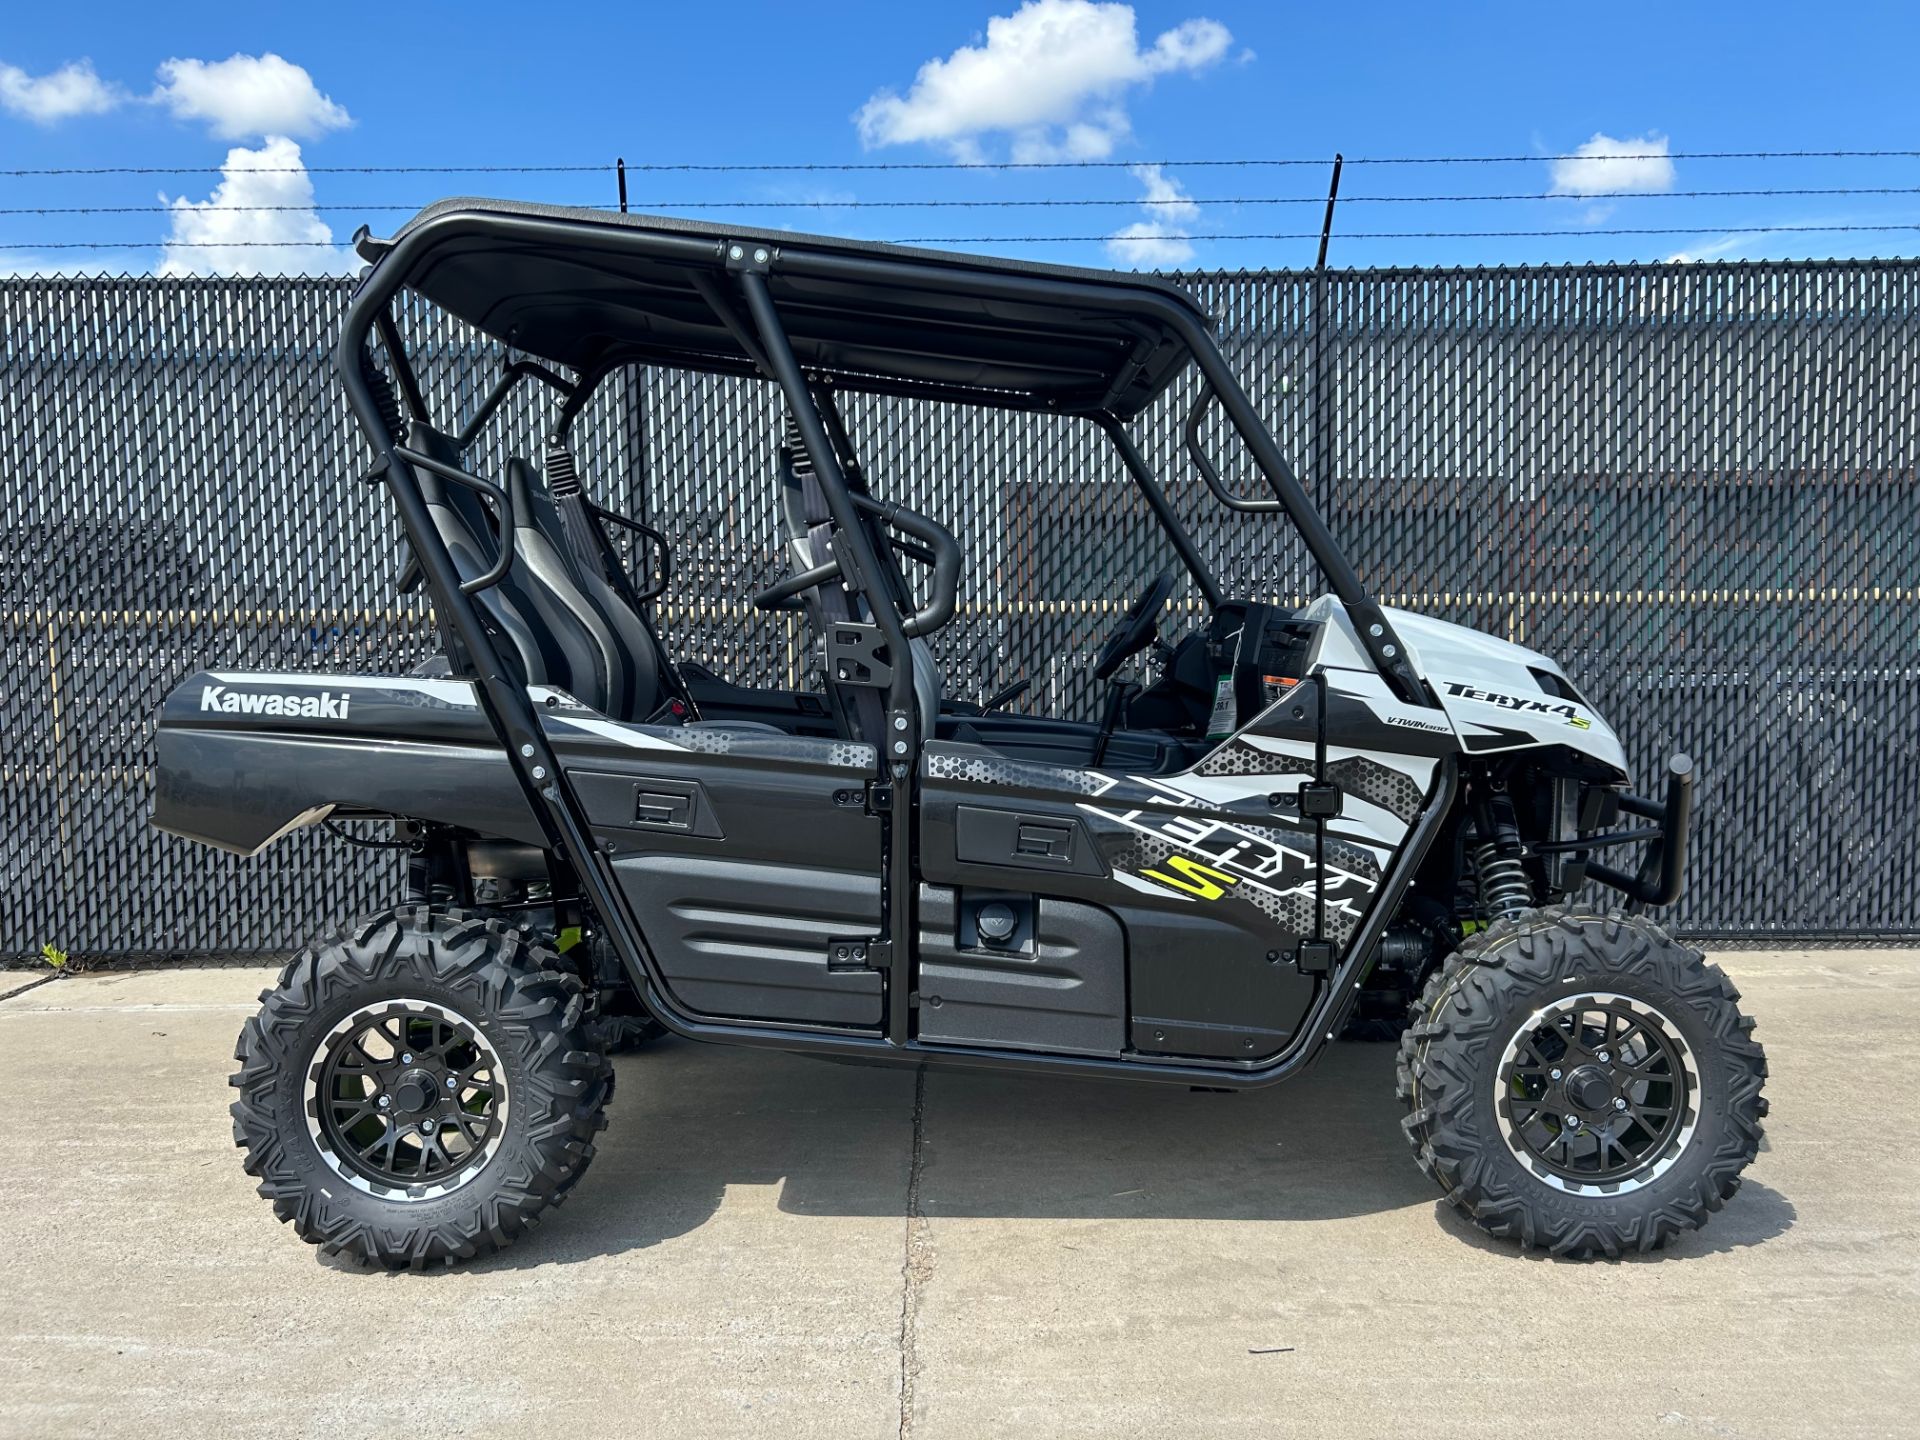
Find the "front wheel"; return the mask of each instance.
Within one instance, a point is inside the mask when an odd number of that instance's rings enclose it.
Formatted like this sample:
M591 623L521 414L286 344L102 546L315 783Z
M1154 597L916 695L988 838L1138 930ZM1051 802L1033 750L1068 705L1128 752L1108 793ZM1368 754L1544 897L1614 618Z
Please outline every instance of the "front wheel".
M295 957L245 1028L236 1047L234 1134L263 1197L309 1243L391 1268L447 1264L503 1248L563 1199L591 1161L613 1074L585 1018L586 994L578 979L542 964L543 955L498 923L421 906L365 920Z
M1420 1164L1458 1208L1487 1232L1570 1257L1652 1250L1701 1225L1734 1194L1760 1143L1766 1061L1726 975L1643 917L1550 909L1498 924L1468 940L1428 981L1401 1044L1398 1092L1410 1111L1403 1125Z

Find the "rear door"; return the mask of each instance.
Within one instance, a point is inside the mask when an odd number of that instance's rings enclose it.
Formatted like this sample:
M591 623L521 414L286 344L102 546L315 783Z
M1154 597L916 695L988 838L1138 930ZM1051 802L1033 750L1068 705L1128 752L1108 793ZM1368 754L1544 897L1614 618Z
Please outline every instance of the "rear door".
M564 699L544 705L544 722L600 845L678 1004L703 1016L865 1028L882 1020L882 975L865 965L866 943L881 935L882 824L868 809L868 784L877 769L873 746L840 740L791 736L769 729L615 723Z

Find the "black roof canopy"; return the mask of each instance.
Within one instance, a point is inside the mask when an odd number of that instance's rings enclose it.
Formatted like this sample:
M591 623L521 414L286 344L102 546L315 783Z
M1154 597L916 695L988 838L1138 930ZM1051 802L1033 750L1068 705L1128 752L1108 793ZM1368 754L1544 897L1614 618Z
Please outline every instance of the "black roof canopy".
M364 247L372 253L407 252L407 286L467 322L524 352L583 371L633 362L733 374L758 374L752 328L735 306L723 273L765 251L769 291L800 364L843 389L944 396L1011 408L1106 411L1131 419L1165 388L1190 359L1181 331L1209 323L1186 291L1153 277L668 218L479 199L450 199L421 211L389 241Z

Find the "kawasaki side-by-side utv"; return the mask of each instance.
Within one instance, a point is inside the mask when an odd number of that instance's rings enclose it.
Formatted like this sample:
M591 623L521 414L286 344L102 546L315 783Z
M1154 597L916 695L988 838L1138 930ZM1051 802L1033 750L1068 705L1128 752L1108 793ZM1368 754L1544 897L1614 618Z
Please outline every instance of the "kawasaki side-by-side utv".
M155 824L180 836L250 855L303 824L389 820L409 877L392 910L350 921L290 962L239 1039L235 1135L261 1191L307 1241L386 1265L445 1264L511 1243L584 1174L612 1087L608 1049L657 1033L834 1058L1154 1080L1219 1091L1295 1077L1357 1015L1403 1015L1398 1082L1414 1156L1454 1205L1491 1233L1570 1255L1654 1249L1723 1206L1760 1143L1765 1061L1726 977L1644 915L1681 892L1693 766L1675 755L1654 798L1632 794L1622 744L1555 661L1508 642L1376 603L1311 504L1185 291L1157 279L644 217L464 199L431 206L387 240L359 237L364 272L337 348L340 376L408 543L407 584L426 588L444 653L412 674L200 673L173 690L159 716ZM943 522L889 498L889 476L862 464L842 393L1068 417L1102 435L1178 559L1119 614L1091 670L1107 688L1098 720L1009 712L1007 697L951 698L935 659L970 557ZM671 584L670 547L656 530L594 503L573 434L599 382L628 366L672 367L773 386L785 415L777 466L740 496L782 523L789 567L753 604L802 612L819 691L709 670L664 645L652 604ZM1257 525L1292 524L1329 590L1300 609L1222 590L1135 438L1135 422L1190 365L1199 373L1186 451L1214 501ZM515 357L470 416L431 415L395 315L403 292L451 313ZM544 453L482 474L475 441L516 384L553 392ZM1224 482L1200 422L1216 406L1267 490L1247 496ZM1182 582L1198 624L1162 642L1159 622Z

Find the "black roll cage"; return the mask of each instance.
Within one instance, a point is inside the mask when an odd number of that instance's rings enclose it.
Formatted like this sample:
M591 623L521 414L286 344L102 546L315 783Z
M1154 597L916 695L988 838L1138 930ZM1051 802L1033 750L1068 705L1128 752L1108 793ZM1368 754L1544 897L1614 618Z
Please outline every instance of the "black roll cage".
M532 215L459 210L422 219L389 242L358 238L362 255L375 262L352 297L335 357L350 403L377 456L369 478L387 486L422 576L475 667L477 696L553 849L567 861L651 1010L671 1029L691 1038L873 1058L923 1058L1003 1068L1033 1067L1242 1088L1273 1083L1302 1070L1343 1022L1369 958L1453 799L1458 771L1451 759L1352 943L1289 1043L1269 1061L1154 1062L1032 1055L983 1048L921 1045L911 1034L914 893L911 782L922 743L910 664L894 664L886 695L887 752L880 762L896 788L884 859L888 954L886 1034L709 1021L674 1004L524 687L516 682L476 609L472 594L498 575L462 582L429 514L416 467L493 496L491 483L429 459L395 434L373 379L370 339L377 334L410 416L431 420L393 318L392 303L438 246L459 238L567 248L580 244L580 224ZM1284 510L1343 605L1387 685L1407 704L1432 706L1387 618L1342 552L1197 315L1152 287L930 265L902 255L849 253L631 227L594 231L595 247L626 249L680 266L756 368L779 386L818 480L845 556L864 577L883 573L833 437L838 423L794 352L767 282L773 271L852 284L909 276L922 289L982 300L1064 299L1090 311L1136 316L1174 332L1200 370L1206 386L1189 428L1190 451L1208 398L1220 404L1273 492L1271 503L1232 498L1207 464L1201 474L1234 509ZM1224 597L1120 418L1108 408L1079 411L1104 431L1208 602L1217 606ZM510 363L461 433L461 446L470 443L517 383L536 378L563 393L561 436L613 364L568 383L536 360ZM1061 412L1057 405L939 383L918 383L910 394L972 405ZM872 592L868 606L891 655L906 656L909 630L889 596ZM500 572L513 563L509 531Z

